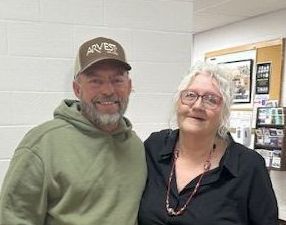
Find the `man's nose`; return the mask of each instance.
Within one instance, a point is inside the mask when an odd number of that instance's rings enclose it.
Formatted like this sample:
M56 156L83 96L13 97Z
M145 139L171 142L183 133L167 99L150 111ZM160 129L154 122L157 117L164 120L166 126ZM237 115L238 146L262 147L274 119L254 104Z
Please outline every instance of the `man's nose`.
M114 93L114 87L111 81L105 81L102 86L101 89L103 94L108 95L110 95Z

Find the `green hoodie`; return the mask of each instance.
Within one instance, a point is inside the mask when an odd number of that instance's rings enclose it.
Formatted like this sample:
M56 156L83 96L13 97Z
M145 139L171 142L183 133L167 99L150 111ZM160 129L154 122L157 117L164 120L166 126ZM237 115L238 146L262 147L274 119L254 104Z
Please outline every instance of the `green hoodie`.
M77 101L66 100L54 111L54 119L39 126L27 133L17 148L11 162L1 190L0 203L0 225L121 225L135 225L141 196L145 185L147 172L143 144L131 128L131 124L126 118L122 118L120 129L112 134L106 133L94 127L78 110L79 106Z

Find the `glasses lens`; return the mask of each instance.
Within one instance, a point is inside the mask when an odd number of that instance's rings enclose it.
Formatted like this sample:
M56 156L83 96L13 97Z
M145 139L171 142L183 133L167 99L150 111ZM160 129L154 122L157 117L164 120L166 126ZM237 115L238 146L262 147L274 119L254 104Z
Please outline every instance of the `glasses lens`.
M195 92L190 90L185 90L181 92L181 100L183 104L190 105L194 104L200 96L202 98L202 102L205 108L208 109L213 109L217 108L220 104L221 102L221 98L218 96L214 94L211 94L199 95Z
M206 107L212 109L213 109L219 106L220 102L220 98L218 96L210 94L206 95L205 95L201 98L203 98L203 102L205 106Z
M192 104L197 100L198 96L195 92L189 90L185 90L181 92L181 100L183 104L187 104L188 105Z

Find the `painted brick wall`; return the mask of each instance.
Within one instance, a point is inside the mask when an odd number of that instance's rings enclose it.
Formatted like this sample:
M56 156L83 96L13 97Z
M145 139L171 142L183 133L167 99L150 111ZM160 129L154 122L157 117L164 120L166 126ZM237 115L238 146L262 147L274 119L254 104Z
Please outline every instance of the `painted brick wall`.
M193 0L62 0L0 0L0 103L1 107L0 126L0 184L1 184L15 148L26 132L32 127L52 118L53 111L63 98L74 98L72 91L73 61L77 48L83 41L98 36L106 36L116 39L125 47L128 58L133 67L131 74L133 81L134 90L131 96L130 103L127 115L134 123L134 127L142 139L146 138L151 132L168 126L171 98L181 78L190 66L192 42L192 14Z

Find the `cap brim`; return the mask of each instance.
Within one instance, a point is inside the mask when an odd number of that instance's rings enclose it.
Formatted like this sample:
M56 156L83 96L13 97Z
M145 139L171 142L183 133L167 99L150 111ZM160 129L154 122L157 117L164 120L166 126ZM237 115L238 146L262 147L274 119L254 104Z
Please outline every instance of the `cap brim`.
M92 62L87 65L80 71L78 72L81 73L83 72L92 66L98 64L106 62L110 62L116 64L122 65L127 71L131 70L132 68L129 64L120 60L107 58L106 59L102 58L104 59L100 59Z

